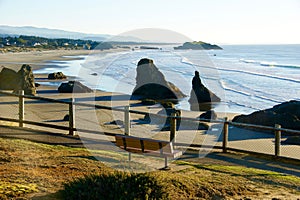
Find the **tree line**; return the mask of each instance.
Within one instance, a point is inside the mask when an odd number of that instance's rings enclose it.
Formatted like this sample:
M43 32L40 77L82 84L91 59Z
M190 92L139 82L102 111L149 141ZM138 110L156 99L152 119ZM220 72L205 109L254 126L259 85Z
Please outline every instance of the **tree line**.
M10 47L23 47L51 49L55 49L63 47L65 48L76 49L86 49L90 50L95 49L109 49L113 48L112 44L111 44L107 42L101 42L90 40L75 39L59 38L56 39L48 38L33 36L27 36L21 35L17 37L16 36L12 36L0 37L0 46L1 48Z

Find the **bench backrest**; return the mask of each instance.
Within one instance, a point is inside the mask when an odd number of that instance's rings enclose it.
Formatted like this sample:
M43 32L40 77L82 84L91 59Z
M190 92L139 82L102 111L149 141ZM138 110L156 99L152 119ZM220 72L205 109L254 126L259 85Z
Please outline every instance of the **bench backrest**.
M158 152L162 155L165 153L173 154L173 147L172 142L157 140L146 138L141 138L132 136L122 135L117 135L115 136L116 140L116 145L123 149L130 151L142 152L143 153L154 152Z

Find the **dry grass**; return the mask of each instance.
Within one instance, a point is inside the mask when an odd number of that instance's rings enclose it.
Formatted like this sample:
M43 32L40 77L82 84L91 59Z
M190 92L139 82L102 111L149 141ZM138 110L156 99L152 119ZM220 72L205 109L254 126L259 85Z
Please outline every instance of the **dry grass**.
M96 160L90 158L90 153L84 149L74 149L61 146L53 146L30 142L24 140L0 139L0 181L1 179L0 188L0 196L10 198L21 196L28 196L28 194L36 192L43 193L51 193L63 189L62 184L67 181L70 181L77 177L81 177L93 173L100 172L102 168L106 168L101 163ZM1 186L6 186L5 192L1 191ZM28 189L21 189L23 188L30 188Z
M72 184L76 185L76 180L80 179L82 183L91 176L105 174L113 174L117 172L105 166L93 156L104 156L102 151L94 151L92 155L87 149L48 145L21 140L0 138L0 199L62 199L60 190L63 190L66 183L72 188ZM155 178L156 183L167 191L168 198L173 199L241 199L246 198L259 199L267 198L295 199L300 198L299 186L300 184L300 178L273 172L237 166L211 165L204 165L187 162L177 161L172 167L172 171L157 171L144 174ZM115 155L112 153L105 155L113 159ZM83 184L75 187L86 187Z

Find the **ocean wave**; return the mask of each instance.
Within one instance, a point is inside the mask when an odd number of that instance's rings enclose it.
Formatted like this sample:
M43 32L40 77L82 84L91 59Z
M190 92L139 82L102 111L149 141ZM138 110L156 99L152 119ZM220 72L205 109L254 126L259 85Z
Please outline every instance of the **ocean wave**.
M225 79L221 81L221 84L224 90L225 88L230 89L233 91L238 91L239 94L241 90L242 91L245 91L245 94L252 94L249 96L255 97L266 100L276 103L280 103L287 100L276 94L269 93L264 90L264 91L258 89L254 89L247 86L237 81ZM229 84L232 85L238 89L233 89L228 86L227 87L227 83L231 83Z
M244 96L247 98L255 98L259 100L264 101L271 102L276 104L281 103L285 100L283 99L279 100L278 97L271 94L266 93L256 90L251 90L253 89L240 85L242 84L236 84L239 86L243 88L244 89L236 89L231 87L227 85L225 81L221 81L221 85L224 90L237 94ZM247 90L249 91L246 91Z
M227 103L229 108L239 106L237 107L241 107L252 112L255 111L259 111L260 109L261 108L257 108L253 106L240 103L232 101L228 101Z
M261 66L271 67L275 67L290 68L299 68L300 70L300 65L294 64L279 64L275 62L263 61L250 60L246 59L240 59L239 61L244 63L251 64L257 64Z
M182 57L181 62L182 63L194 66L194 63L189 60L188 58L184 57Z
M295 83L300 83L300 80L289 78L277 76L264 74L259 73L255 72L245 71L246 70L233 69L223 68L219 67L217 68L209 66L200 66L203 68L214 69L214 70L216 69L220 71L231 72L246 74L251 75L263 77L277 79L277 80L281 80Z
M241 59L238 61L246 63L253 63L257 64L260 62L253 60Z
M224 90L232 92L245 96L249 97L253 95L250 93L249 93L242 91L237 90L226 86L227 85L222 84Z

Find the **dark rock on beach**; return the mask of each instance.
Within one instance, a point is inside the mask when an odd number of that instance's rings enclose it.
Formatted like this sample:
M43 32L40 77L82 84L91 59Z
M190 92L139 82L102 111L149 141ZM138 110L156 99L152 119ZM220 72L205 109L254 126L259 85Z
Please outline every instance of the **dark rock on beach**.
M212 106L212 103L216 102L220 102L221 99L203 85L201 81L200 76L198 71L195 71L195 75L192 81L192 90L191 90L189 102L191 106L191 110L198 111L200 111L205 110L203 111L211 110Z
M248 115L240 115L235 117L232 121L235 122L253 124L266 126L270 126L274 127L276 123L277 124L280 124L282 128L297 130L300 130L300 101L296 101L294 100L292 101L286 102L275 106L272 108L264 110L254 112Z
M68 77L66 76L61 72L55 72L53 73L48 74L48 79L52 80L59 79L65 79Z
M289 145L300 145L300 136L289 136L286 140L282 142L282 144Z
M210 110L208 111L207 111L199 116L200 120L201 119L216 120L217 119L217 115L215 111L211 110Z
M133 91L132 95L136 95L141 97L141 99L165 100L177 100L177 99L185 97L185 96L180 90L180 89L173 84L169 82L167 82L163 74L160 72L151 59L143 58L138 63L137 67L136 86Z
M17 84L16 80L18 79L18 75L17 72L11 69L4 67L3 67L0 73L0 89L3 90L14 90Z
M69 114L66 114L63 119L63 121L69 121L70 119L70 118Z
M208 124L196 121L181 120L181 110L179 110L175 109L174 104L170 102L165 102L167 103L162 103L163 109L161 110L156 114L146 114L142 120L143 123L149 123L156 124L160 126L160 131L170 131L171 125L171 119L170 117L173 112L177 118L176 123L176 130L206 130L209 128ZM157 114L162 116L166 116L164 117L157 116Z
M93 90L79 82L80 81L70 81L66 83L63 83L59 86L58 91L61 93L89 93L93 92Z
M124 126L124 121L120 120L114 120L108 123L111 125L115 125Z
M172 113L174 113L176 117L182 117L181 116L181 111L176 109L175 110L174 104L173 104L169 102L165 103L162 103L163 109L158 112L159 115L164 115L168 118L165 119L165 122L163 128L162 127L161 131L169 131L170 129L171 123L171 119L170 117ZM176 124L177 128L176 126L177 131L179 127L181 122L180 118L178 120L177 118Z

